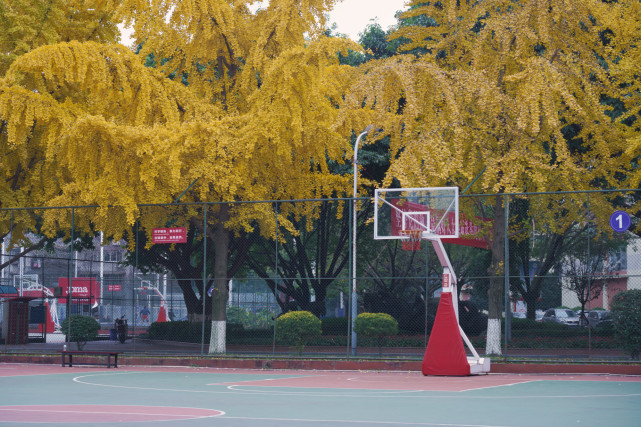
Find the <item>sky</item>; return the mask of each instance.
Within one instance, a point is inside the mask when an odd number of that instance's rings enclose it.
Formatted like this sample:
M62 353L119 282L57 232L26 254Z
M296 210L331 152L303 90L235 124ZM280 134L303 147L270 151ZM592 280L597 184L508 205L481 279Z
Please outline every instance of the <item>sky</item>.
M330 14L330 24L334 21L337 25L336 32L346 34L353 40L358 41L358 34L363 31L368 24L375 22L381 26L383 30L387 30L389 26L397 24L394 16L396 11L408 9L405 5L406 0L344 0L338 3Z
M396 11L408 9L405 5L406 0L344 0L337 3L334 9L330 14L329 24L336 23L337 25L335 32L346 34L354 41L358 41L359 37L359 33L363 31L367 25L374 22L379 24L385 31L388 27L396 24L396 20L394 16ZM123 30L123 44L129 45L128 31ZM268 3L267 0L262 3Z

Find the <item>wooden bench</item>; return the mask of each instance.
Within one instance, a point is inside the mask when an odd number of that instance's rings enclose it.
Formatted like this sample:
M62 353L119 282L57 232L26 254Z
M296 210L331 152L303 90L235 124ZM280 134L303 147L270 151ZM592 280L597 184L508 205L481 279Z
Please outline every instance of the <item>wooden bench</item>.
M118 367L118 355L122 352L110 351L80 351L64 350L61 352L62 356L62 367L65 367L67 359L68 357L68 366L71 367L73 366L73 356L102 356L106 357L106 362L100 363L76 362L76 364L83 365L102 365L106 364L107 368L111 368L112 364L111 362L113 356L113 367L116 368Z

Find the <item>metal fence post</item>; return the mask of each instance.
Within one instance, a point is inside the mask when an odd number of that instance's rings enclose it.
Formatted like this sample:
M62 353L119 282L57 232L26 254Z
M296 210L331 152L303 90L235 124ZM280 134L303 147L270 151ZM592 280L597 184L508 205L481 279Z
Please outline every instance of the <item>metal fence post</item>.
M67 296L67 315L68 329L66 338L66 342L70 343L71 329L71 305L73 289L72 284L73 284L73 280L71 272L73 268L73 244L74 236L75 208L71 207L71 219L70 242L70 261L68 265Z
M355 273L353 267L355 263L353 261L349 263L348 270L348 274L349 278L347 288L348 301L347 316L348 323L347 328L347 344L346 353L348 360L350 357L350 351L352 347L353 331L353 308L352 303L353 295L351 291L350 282L355 277ZM353 233L354 222L350 221L348 226L349 230L349 259L353 260L354 255L353 250ZM350 211L350 216L354 217L355 208L354 203L349 203Z
M137 327L136 318L137 313L136 300L136 271L138 271L139 253L139 225L140 221L138 220L135 226L135 245L136 249L135 260L135 265L132 272L132 312L133 332L132 337L133 345L133 349L134 355L136 352L136 325Z
M275 202L274 206L275 220L275 233L274 237L275 243L275 255L274 278L274 294L275 298L278 298L278 235L278 202ZM275 355L276 337L276 317L274 317L273 322L273 331L272 350L272 354Z
M508 233L509 227L508 228L509 216L509 203L508 196L504 194L504 203L505 207L504 212L505 220L504 231L505 235L504 250L504 284L505 300L504 304L505 332L504 330L505 338L505 344L504 357L508 357L508 341L510 333L510 305L509 294L510 290L509 281L509 237Z
M207 213L208 207L206 203L203 206L203 255L202 298L201 344L201 355L204 355L205 332L206 314L206 301L207 291L206 287L207 279L207 271L206 267L207 263Z
M587 260L586 265L588 266L587 289L587 294L588 304L591 305L591 277L592 275L591 268L589 268L591 261L591 230L590 207L590 193L587 193L587 234L588 241L587 242ZM591 328L588 322L586 326L588 330L588 355L592 354L591 353ZM585 316L584 310L582 310L582 314ZM582 320L581 318L579 323L580 325ZM603 286L608 286L604 284Z

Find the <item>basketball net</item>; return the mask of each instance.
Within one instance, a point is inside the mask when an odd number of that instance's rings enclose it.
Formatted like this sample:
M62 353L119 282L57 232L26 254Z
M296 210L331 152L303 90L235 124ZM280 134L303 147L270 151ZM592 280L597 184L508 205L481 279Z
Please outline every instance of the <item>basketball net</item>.
M417 251L421 249L421 242L422 230L399 230L400 235L406 237L406 238L402 240L402 249L408 251Z

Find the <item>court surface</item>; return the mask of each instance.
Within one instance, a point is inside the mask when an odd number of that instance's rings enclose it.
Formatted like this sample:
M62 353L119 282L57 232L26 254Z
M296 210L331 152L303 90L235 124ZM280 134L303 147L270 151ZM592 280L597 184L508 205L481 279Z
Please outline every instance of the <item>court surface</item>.
M66 425L203 426L260 427L327 426L506 426L517 427L566 426L641 426L641 377L602 375L526 375L496 374L467 377L425 377L416 372L380 372L243 370L200 368L142 367L124 367L113 369L43 365L0 364L0 425Z

